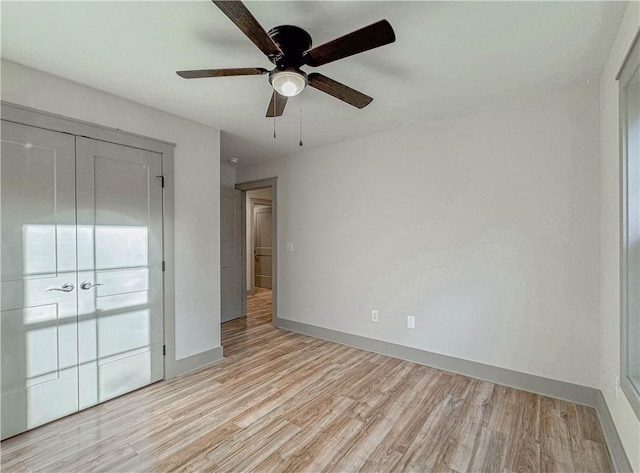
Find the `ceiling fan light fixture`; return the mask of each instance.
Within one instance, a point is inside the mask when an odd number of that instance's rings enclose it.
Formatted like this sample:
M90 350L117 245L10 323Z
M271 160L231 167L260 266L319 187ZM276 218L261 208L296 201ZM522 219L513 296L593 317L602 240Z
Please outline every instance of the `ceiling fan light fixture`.
M306 87L308 83L306 74L305 74L300 71L285 70L283 71L276 71L270 76L270 81L275 91L284 96L291 97L298 95Z

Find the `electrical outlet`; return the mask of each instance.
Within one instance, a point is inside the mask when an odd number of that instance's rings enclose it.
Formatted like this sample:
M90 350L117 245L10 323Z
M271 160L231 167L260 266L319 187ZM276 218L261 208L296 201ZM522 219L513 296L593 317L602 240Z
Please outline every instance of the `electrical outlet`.
M377 323L379 320L378 314L378 310L372 310L371 313L371 321Z
M415 316L407 316L407 328L412 330L415 329Z
M288 252L293 252L294 250L294 243L292 242L286 242L285 247L285 251Z

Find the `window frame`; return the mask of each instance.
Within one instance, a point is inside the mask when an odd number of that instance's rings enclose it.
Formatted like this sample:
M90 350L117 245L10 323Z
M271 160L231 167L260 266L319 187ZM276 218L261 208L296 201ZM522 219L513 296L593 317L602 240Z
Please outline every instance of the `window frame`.
M620 387L637 416L640 420L640 345L630 349L629 342L631 337L640 341L640 249L629 246L630 223L629 204L629 191L640 196L640 155L630 159L628 145L628 132L627 89L635 75L640 73L640 34L637 34L616 78L619 83L619 119L621 190L620 202L621 222L620 234L621 240L621 272L620 276L621 300L620 343ZM636 216L632 218L640 220L637 210L640 210L640 202L633 204ZM629 352L633 352L635 366L631 366ZM635 176L634 182L630 182L630 177ZM633 373L638 380L633 380ZM634 235L636 240L640 235ZM633 265L628 262L634 260Z

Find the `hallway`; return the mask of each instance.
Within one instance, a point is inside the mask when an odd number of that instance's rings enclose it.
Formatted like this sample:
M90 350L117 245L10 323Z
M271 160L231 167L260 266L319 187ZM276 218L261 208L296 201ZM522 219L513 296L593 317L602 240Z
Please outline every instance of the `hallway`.
M254 294L247 296L247 316L235 319L222 324L221 337L222 346L224 347L224 356L229 357L245 350L256 344L257 340L262 340L266 334L270 331L272 318L272 291L268 289L256 287Z

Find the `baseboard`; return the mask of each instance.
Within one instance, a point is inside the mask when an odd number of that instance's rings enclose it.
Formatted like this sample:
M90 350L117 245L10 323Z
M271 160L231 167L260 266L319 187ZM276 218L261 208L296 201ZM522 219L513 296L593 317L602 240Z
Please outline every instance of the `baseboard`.
M175 361L172 372L173 376L178 376L195 370L219 361L223 359L223 349L222 346L203 352L181 359Z
M486 381L577 403L596 408L597 393L596 389L507 369L405 346L315 326L307 324L278 318L277 327L323 339L406 360Z
M279 318L275 321L277 327L322 339L410 361L474 378L584 405L595 408L598 414L605 438L616 472L622 473L633 472L601 391L597 389L480 363L378 340L294 321Z
M597 392L597 403L596 408L607 446L614 465L614 470L619 473L633 473L632 467L624 449L605 399L601 391Z

